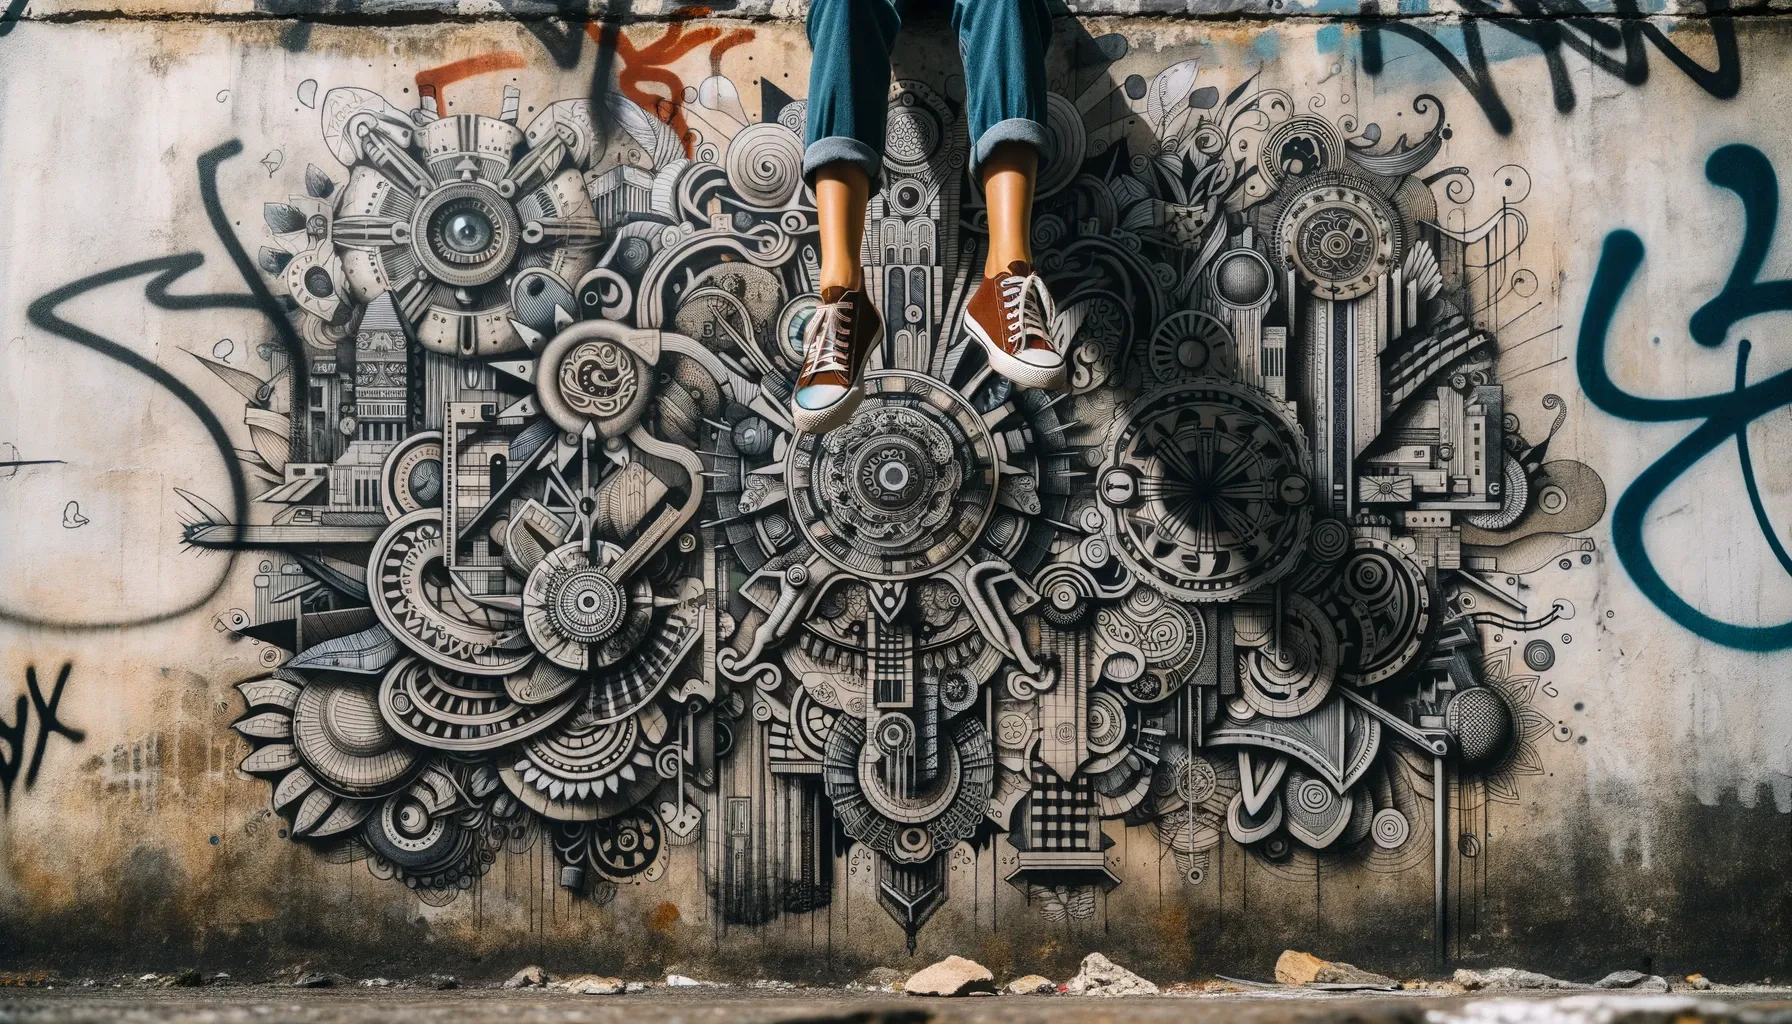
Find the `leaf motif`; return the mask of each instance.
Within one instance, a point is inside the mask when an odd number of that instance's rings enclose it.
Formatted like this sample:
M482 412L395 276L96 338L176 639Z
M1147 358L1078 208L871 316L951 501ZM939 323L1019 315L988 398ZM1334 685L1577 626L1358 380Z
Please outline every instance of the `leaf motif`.
M336 186L334 181L324 172L314 164L307 164L305 175L305 181L307 193L314 198L323 199L332 195Z
M274 234L286 234L304 230L306 225L306 219L303 213L291 205L280 203L265 203L264 208L264 220Z

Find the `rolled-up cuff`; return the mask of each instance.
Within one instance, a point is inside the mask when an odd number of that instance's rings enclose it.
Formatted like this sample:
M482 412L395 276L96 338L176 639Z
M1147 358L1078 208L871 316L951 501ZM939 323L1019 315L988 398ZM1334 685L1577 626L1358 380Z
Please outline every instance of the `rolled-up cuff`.
M854 164L864 171L871 183L872 192L881 188L883 157L882 153L861 141L847 136L827 136L809 143L804 153L803 172L805 181L813 188L816 173L822 166L842 162Z
M1041 168L1051 161L1048 133L1044 125L1037 121L1027 118L1010 118L993 124L975 142L971 170L975 173L987 159L997 145L1008 142L1021 142L1031 144L1038 153Z

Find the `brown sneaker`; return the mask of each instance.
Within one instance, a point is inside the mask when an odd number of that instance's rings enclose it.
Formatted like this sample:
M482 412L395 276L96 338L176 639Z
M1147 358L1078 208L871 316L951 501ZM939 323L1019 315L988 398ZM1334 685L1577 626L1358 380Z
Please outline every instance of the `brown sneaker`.
M823 291L820 303L804 328L805 362L798 376L792 402L793 420L799 430L814 434L822 434L848 421L859 405L863 394L859 384L866 361L883 339L883 320L865 292L834 287Z
M1004 274L986 278L967 304L966 329L983 345L992 369L1021 387L1060 388L1065 380L1065 358L1051 337L1056 307L1044 283L1028 263L1015 260Z

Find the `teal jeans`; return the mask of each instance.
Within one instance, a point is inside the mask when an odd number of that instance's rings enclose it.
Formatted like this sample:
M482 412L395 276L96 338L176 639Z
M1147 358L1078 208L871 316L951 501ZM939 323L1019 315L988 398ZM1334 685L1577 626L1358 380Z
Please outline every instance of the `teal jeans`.
M904 14L915 0L812 0L806 26L813 53L808 100L804 174L812 182L816 169L842 160L860 166L875 185L881 181L891 73L890 54ZM1048 103L1043 58L1053 30L1046 0L953 0L952 22L958 34L965 78L966 110L973 173L1001 142L1027 142L1039 151L1042 164L1049 158L1049 141L1044 125Z

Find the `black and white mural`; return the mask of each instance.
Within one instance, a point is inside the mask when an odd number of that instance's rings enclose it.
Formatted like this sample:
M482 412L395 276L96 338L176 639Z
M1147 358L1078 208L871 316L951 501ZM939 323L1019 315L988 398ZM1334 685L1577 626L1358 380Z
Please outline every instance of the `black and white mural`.
M266 673L242 683L238 730L292 838L446 903L510 853L551 849L559 885L600 901L660 878L679 847L691 847L720 919L747 926L828 906L844 872L864 876L910 941L953 896L951 858L993 848L1001 879L1048 920L1092 916L1097 894L1131 883L1109 851L1124 829L1150 835L1179 885L1202 886L1223 843L1292 878L1330 857L1384 872L1435 872L1440 915L1448 815L1519 797L1556 725L1535 704L1575 605L1530 592L1527 573L1590 560L1606 490L1588 465L1550 454L1564 402L1508 402L1495 339L1540 287L1524 263L1530 174L1516 165L1477 175L1440 157L1454 129L1441 100L1416 92L1394 116L1368 121L1335 83L1302 95L1187 60L1118 81L1096 66L1051 97L1052 152L1039 182L1034 242L1074 370L1065 393L1019 390L991 373L960 327L984 220L955 103L919 80L892 87L887 185L873 197L863 259L889 329L853 421L820 438L795 431L787 411L819 265L814 204L800 177L803 104L762 81L756 121L720 73L690 88L673 118L616 90L594 101L507 92L502 109L473 112L339 82L307 83L332 163L270 171L259 265L305 343L302 361L271 345L249 360L196 357L243 395L254 500L247 523L219 510L224 496L188 493L187 543L255 552L254 605L224 615L219 628L257 645Z

